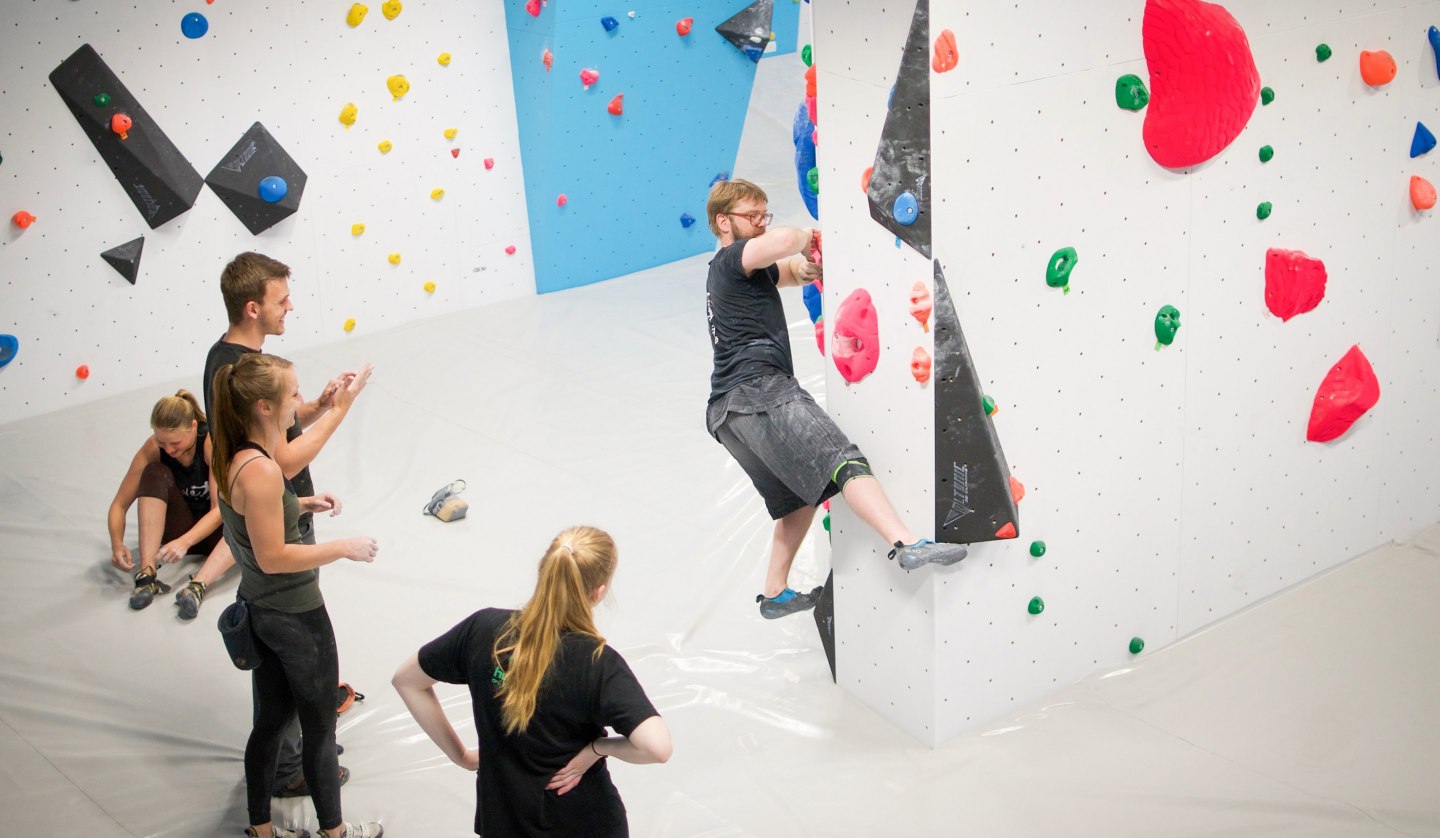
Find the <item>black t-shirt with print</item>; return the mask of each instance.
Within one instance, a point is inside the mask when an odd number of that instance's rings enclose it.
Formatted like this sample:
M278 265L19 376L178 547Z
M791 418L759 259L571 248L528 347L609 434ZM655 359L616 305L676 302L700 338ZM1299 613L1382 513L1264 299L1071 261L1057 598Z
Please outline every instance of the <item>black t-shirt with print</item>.
M500 677L493 654L496 638L514 611L484 608L420 649L418 657L423 672L440 682L469 685L479 742L480 764L477 780L476 834L491 838L522 836L627 836L626 811L603 760L598 761L572 790L561 796L545 788L555 774L608 727L627 737L646 719L658 715L622 656L608 645L595 657L595 639L567 632L540 690L534 715L523 734L504 733L500 703L495 696Z
M707 316L713 352L712 391L709 400L711 404L742 382L768 375L780 374L794 376L792 355L783 305L778 288L779 268L774 264L747 274L742 265L742 252L745 244L743 240L720 248L710 262L707 280Z

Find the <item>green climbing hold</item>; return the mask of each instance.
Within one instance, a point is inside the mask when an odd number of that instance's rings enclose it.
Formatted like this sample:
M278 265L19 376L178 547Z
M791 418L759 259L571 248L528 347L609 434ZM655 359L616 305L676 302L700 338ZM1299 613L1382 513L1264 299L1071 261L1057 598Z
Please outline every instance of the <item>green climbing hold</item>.
M1318 62L1323 62L1329 59L1332 55L1332 49L1326 44L1321 42L1315 49L1316 57Z
M1145 643L1143 639L1139 637L1133 637L1129 644L1129 652L1133 655L1137 655L1144 649Z
M1115 86L1115 96L1117 105L1122 109L1137 111L1145 107L1149 100L1149 94L1144 83L1137 75L1127 74L1117 78Z
M1160 350L1164 346L1168 346L1172 344L1181 325L1180 320L1180 313L1174 306L1164 305L1158 312L1154 321L1154 330L1157 340L1156 351Z
M818 167L812 167L807 173L807 184L810 190L818 195L819 191L819 176Z
M1272 88L1267 86L1261 88L1261 99L1262 105L1267 105L1274 101L1275 94Z
M1032 542L1029 548L1029 552L1032 557L1038 558L1045 555L1047 548L1045 542L1037 540Z
M1032 615L1037 615L1043 612L1045 608L1045 604L1042 598L1036 596L1031 599L1028 605L1028 612Z
M1268 163L1273 158L1274 154L1273 146L1268 145L1260 147L1259 154L1259 158L1262 163Z
M993 398L987 395L982 395L982 406L984 411L987 416L993 416L997 411L997 407Z
M806 44L801 51L801 56L802 60L807 67L812 66L813 60L813 56L812 45Z
M828 533L831 531L831 522L830 513L827 511L822 521L822 525L825 531Z
M111 101L110 95L105 93L99 93L92 98L96 106L101 107L107 106Z
M1046 279L1047 285L1053 288L1062 288L1067 295L1070 291L1069 284L1069 277L1078 259L1077 251L1072 247L1064 247L1054 252L1047 266Z
M1257 218L1261 220L1267 219L1271 215L1273 206L1271 202L1266 201L1261 203L1257 206L1256 213Z

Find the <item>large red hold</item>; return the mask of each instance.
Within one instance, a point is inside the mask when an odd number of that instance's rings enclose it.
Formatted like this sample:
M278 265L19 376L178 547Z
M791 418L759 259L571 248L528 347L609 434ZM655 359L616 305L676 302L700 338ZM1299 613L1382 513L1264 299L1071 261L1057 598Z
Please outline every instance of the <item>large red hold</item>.
M1246 126L1260 96L1260 80L1245 32L1224 7L1199 0L1147 0L1142 27L1144 50L1150 78L1151 94L1142 130L1146 149L1160 166L1182 168L1204 163L1228 146Z
M1299 314L1313 310L1324 298L1328 274L1322 261L1308 256L1301 251L1272 248L1266 252L1265 275L1265 299L1267 308L1284 322Z
M856 289L840 305L835 317L830 353L835 366L846 381L852 383L860 380L875 370L880 352L880 342L878 338L878 317L869 293L863 289Z
M1314 400L1307 430L1307 440L1314 442L1326 442L1342 436L1360 417L1377 403L1380 395L1379 383L1367 358L1357 345L1352 347L1343 358L1332 367L1322 382Z

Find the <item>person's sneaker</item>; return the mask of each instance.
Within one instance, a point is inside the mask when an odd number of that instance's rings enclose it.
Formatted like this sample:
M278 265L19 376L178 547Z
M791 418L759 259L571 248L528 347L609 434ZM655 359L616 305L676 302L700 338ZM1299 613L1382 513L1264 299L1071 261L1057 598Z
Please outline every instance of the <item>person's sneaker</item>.
M195 619L206 592L206 586L195 579L192 575L188 584L176 594L175 599L179 609L179 618L186 620Z
M272 824L272 833L275 838L311 838L310 833L304 829L290 829ZM247 827L245 834L254 838L258 838L259 832L253 827Z
M341 838L380 838L384 835L383 825L377 822L372 822L357 824L347 822L342 825Z
M897 560L900 567L908 572L927 564L952 565L964 559L968 553L967 546L959 544L937 543L923 538L913 544L905 545L897 541L888 555L890 559Z
M802 611L813 609L818 601L819 597L823 590L823 586L818 586L810 592L803 594L788 588L774 598L767 598L762 595L757 595L756 600L759 605L760 615L766 619L774 619Z
M310 795L307 783L302 774L286 785L277 788L272 791L272 796L278 798L285 798L306 797ZM339 783L342 787L349 780L350 772L347 767L339 766Z
M153 570L148 572L143 569L135 574L135 587L128 603L132 609L140 610L149 606L157 594L167 593L171 590L170 586L158 580Z

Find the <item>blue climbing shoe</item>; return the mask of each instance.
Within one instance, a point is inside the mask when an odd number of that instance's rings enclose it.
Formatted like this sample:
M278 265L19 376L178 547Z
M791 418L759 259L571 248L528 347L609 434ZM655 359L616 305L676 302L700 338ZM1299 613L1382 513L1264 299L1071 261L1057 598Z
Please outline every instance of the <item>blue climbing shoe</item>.
M823 586L818 586L808 593L802 594L792 589L787 588L774 598L767 598L762 595L757 595L756 600L759 605L760 615L766 619L776 619L790 614L813 609L818 601L820 595L823 590Z
M908 572L928 564L936 564L944 566L952 565L964 559L968 553L967 546L959 544L936 543L923 538L913 544L905 545L897 541L887 557L897 560L900 567Z

